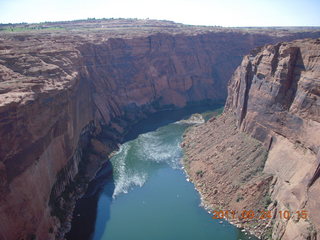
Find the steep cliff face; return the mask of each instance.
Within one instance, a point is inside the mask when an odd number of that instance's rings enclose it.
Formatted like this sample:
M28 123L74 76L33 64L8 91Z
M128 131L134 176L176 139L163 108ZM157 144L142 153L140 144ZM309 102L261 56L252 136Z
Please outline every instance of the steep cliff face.
M77 173L80 159L75 153L82 129L92 121L93 117L92 103L88 84L76 75L73 79L74 83L68 88L55 90L48 92L36 94L35 99L18 102L13 102L1 108L1 163L2 169L1 174L1 194L0 198L1 204L1 225L0 230L2 239L33 239L32 236L37 236L41 239L48 239L48 233L53 231L52 226L56 225L50 215L48 204L53 185L57 180L57 173L69 163L70 167L68 173L64 178L64 182L59 190L62 192L65 184L72 180Z
M118 118L117 122L125 124L125 120L132 121L147 112L156 110L166 106L184 107L188 102L198 102L204 100L224 101L227 95L227 88L226 83L230 78L232 72L240 62L243 55L255 46L260 46L270 42L277 42L284 38L289 39L299 36L301 34L278 37L257 34L229 33L220 32L195 35L175 34L177 35L159 34L129 39L113 38L101 43L86 43L78 48L83 56L84 66L84 71L92 85L93 91L93 100L104 122L108 124L113 119Z
M304 209L308 210L311 224L291 218L288 222L277 218L273 230L275 239L305 239L309 234L314 237L313 230L320 232L320 223L317 211L317 203L320 193L318 174L319 162L320 138L320 55L320 39L316 40L303 40L290 43L283 43L263 48L258 53L245 57L241 65L234 74L229 86L229 95L225 111L235 111L238 127L243 131L264 143L270 149L264 172L272 174L275 178L275 182L271 189L272 199L277 201L276 210L288 209L294 212Z
M320 229L319 216L317 210L319 206L318 200L320 193L319 182L320 116L320 40L313 40L309 39L271 45L255 50L249 55L245 56L242 62L233 75L228 85L228 97L224 113L219 119L213 119L204 126L200 126L189 131L184 143L189 161L190 168L195 167L205 169L201 164L206 166L213 156L208 155L220 146L220 151L215 154L225 156L224 160L220 159L210 172L209 168L202 181L193 171L189 171L191 176L196 183L203 181L207 184L211 180L216 178L226 164L231 167L230 174L226 173L226 180L231 182L226 189L233 194L239 194L238 201L226 198L223 207L240 210L242 208L254 210L268 208L273 213L269 223L262 224L263 221L251 221L250 225L242 223L247 229L265 237L269 234L274 239L317 239ZM212 195L206 193L213 184L209 187L199 188L212 208L218 205L213 199ZM254 147L251 137L264 145L264 149L269 151L262 162L259 158L264 154L256 151L261 147ZM203 146L204 142L209 144L205 148L205 152L198 157L199 163L195 160L196 149ZM292 217L287 220L280 215L278 211L290 211ZM298 218L297 211L307 210L308 219ZM252 172L245 178L237 177L248 173L248 167ZM235 178L241 186L232 188ZM210 139L218 139L224 136L223 140L210 143ZM221 189L218 183L217 188L222 194L226 194L225 189ZM204 133L205 129L209 129L209 135ZM251 161L251 155L258 153ZM233 133L227 133L231 127ZM193 144L195 138L199 139ZM235 153L234 147L238 147ZM232 168L233 164L238 168ZM221 132L221 128L226 130Z
M224 100L226 96L226 83L235 68L240 62L241 56L254 47L285 38L301 37L300 33L279 37L266 34L247 34L240 32L189 33L169 34L147 34L123 38L111 36L107 34L94 32L89 34L75 33L69 35L52 33L34 34L15 34L1 36L0 55L0 134L1 138L0 153L0 239L60 239L67 230L74 202L82 193L77 181L85 176L87 182L92 178L104 159L112 150L132 122L144 117L149 113L169 106L182 107L188 103L210 99L215 101ZM111 142L108 148L101 143L102 138ZM79 166L84 161L88 165L83 168L82 176ZM307 35L320 33L302 33Z
M302 41L304 40L293 43L283 43L272 46L268 46L255 55L246 56L241 65L235 73L229 87L229 95L226 108L235 111L239 127L261 141L268 143L268 131L275 132L288 138L292 141L300 142L312 151L317 152L320 138L316 133L316 127L320 120L319 105L318 101L319 93L319 40L311 41ZM302 121L305 119L309 121Z

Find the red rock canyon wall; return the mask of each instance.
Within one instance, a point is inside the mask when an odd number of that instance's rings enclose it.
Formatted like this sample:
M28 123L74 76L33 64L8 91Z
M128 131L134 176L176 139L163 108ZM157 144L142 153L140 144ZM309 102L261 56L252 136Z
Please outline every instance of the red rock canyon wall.
M208 99L218 101L225 100L227 81L245 53L255 47L281 40L316 35L320 33L302 33L279 37L263 34L251 34L239 32L219 32L196 34L158 34L128 38L109 38L99 35L55 34L13 34L0 37L0 169L0 238L5 240L20 239L60 239L68 228L63 222L70 220L70 211L68 216L59 216L59 209L68 206L67 201L74 198L67 196L69 186L75 183L79 169L79 163L86 154L90 159L101 158L111 149L105 149L97 139L102 135L118 140L132 121L145 117L147 113L156 111L166 106L184 107L188 102L195 102ZM284 103L279 105L287 110L291 107L292 116L308 117L308 124L294 119L289 123L304 129L299 141L311 147L317 140L303 136L318 124L317 114L310 114L318 109L313 108L314 97L312 91L306 93L303 86L289 98L292 103L288 106ZM250 125L249 119L254 119L254 115L248 114L239 118L244 129L253 129L255 125ZM296 59L304 59L303 50L299 53L292 49ZM287 71L275 68L271 72L282 76ZM309 76L305 76L305 86L311 90ZM227 106L236 108L237 104L229 99ZM286 94L291 87L287 84L281 91ZM91 177L101 164L94 164ZM113 129L112 134L106 134L101 129ZM266 79L268 69L260 70ZM315 58L310 57L309 64L311 68ZM85 152L86 147L92 149L89 155ZM259 74L255 81L264 81ZM286 58L290 59L291 50L288 50ZM299 96L296 101L291 101L292 96ZM267 65L268 57L261 58ZM244 61L240 68L247 67ZM305 104L311 107L296 107ZM292 63L288 61L289 72ZM246 109L252 109L250 103ZM313 203L308 201L311 209ZM313 92L318 93L316 87ZM280 130L286 128L281 125Z
M243 59L242 64L238 67L229 83L229 94L226 106L226 111L235 112L238 128L264 143L269 150L268 157L263 172L274 175L275 180L271 188L272 199L278 203L274 210L289 209L294 212L304 209L308 211L310 218L306 221L291 218L288 222L276 216L273 231L273 239L317 239L317 234L320 230L319 206L320 186L319 176L320 128L320 39L315 40L301 40L288 43L281 43L258 49Z

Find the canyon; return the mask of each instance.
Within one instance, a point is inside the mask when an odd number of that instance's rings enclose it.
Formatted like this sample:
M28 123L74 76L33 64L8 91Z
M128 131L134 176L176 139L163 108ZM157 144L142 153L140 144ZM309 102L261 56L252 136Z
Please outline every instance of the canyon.
M233 75L228 85L228 96L223 115L219 117L210 119L207 123L194 127L187 132L183 143L186 153L185 164L192 180L196 185L201 193L205 204L212 209L228 209L238 211L270 211L270 216L263 219L231 219L236 224L245 228L263 239L318 239L320 228L320 224L318 211L320 191L319 184L320 123L319 118L320 80L320 39L312 39L289 42L284 42L255 49L248 55L243 58L242 62ZM284 218L279 211L287 211L291 213L291 218ZM301 211L305 211L307 217L300 216Z
M69 229L75 202L84 193L88 183L107 159L110 153L115 150L132 124L146 117L150 113L167 109L180 108L192 103L207 101L224 102L227 96L227 83L244 55L254 48L262 45L303 38L320 38L320 32L313 29L284 30L280 29L238 29L186 26L165 21L141 20L103 20L97 21L59 23L65 29L0 33L0 180L0 238L6 240L62 239ZM263 144L270 148L267 163L270 175L277 164L277 157L281 144L287 147L286 158L292 158L297 167L304 163L296 159L295 151L302 155L307 150L309 164L305 172L315 167L314 158L319 141L315 128L319 128L319 109L316 105L319 85L313 86L314 75L305 76L305 88L297 88L297 82L284 81L283 85L270 83L265 81L270 71L280 78L294 73L291 66L302 59L309 58L309 65L316 66L316 56L303 55L309 48L293 47L279 55L281 44L274 50L276 57L269 53L261 56L258 64L246 57L232 78L239 75L241 80L233 80L235 86L229 87L229 96L226 109L236 112L235 120L237 127L259 140L255 149L263 152ZM267 179L263 179L275 187L274 199L281 199L281 186L287 186L284 192L291 191L296 184L306 184L298 179L285 179L293 184L284 184ZM270 97L268 90L262 95L254 97L249 96L256 86L266 90L269 83L274 92L280 87L278 97ZM259 72L254 79L255 83L249 84L243 69L249 70L254 64L263 66ZM318 172L307 181L310 196L317 196ZM280 108L276 114L266 112L263 116L256 113L275 99L277 104L269 111ZM312 200L304 202L311 209L315 209L316 203ZM242 93L235 101L231 98L241 89ZM284 59L289 61L287 65L282 65L282 54L286 54ZM284 229L284 223L279 222L279 233ZM306 197L297 186L296 194ZM295 75L303 76L305 69ZM278 132L277 139L270 133ZM285 169L280 174L288 176ZM310 46L317 46L315 41ZM302 120L308 118L308 122Z

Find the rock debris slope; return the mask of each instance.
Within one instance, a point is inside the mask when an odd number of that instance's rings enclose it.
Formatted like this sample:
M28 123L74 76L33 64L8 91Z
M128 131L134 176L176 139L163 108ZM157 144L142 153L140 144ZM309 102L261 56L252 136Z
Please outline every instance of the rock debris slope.
M266 209L272 211L272 218L265 220L253 220L236 222L257 235L265 238L280 239L318 239L320 228L319 208L320 184L319 175L320 157L320 39L312 40L305 39L291 42L285 42L256 49L243 58L242 62L233 75L228 86L228 97L224 112L221 117L209 121L203 125L192 128L187 132L183 144L185 148L187 157L186 162L188 172L202 194L206 204L212 208L244 210L262 210ZM307 220L298 217L296 211L306 210L308 214ZM283 218L278 211L291 211L291 216L289 220Z

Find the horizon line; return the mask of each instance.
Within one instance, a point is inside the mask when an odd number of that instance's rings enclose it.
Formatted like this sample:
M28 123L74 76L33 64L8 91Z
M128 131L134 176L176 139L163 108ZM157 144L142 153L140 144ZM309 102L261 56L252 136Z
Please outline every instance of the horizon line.
M178 22L172 21L174 20L163 19L141 18L127 18L119 17L101 18L89 17L87 18L78 19L66 20L57 20L51 21L51 20L39 22L6 22L0 22L0 25L6 25L33 24L57 23L65 22L65 23L69 22L84 21L91 21L112 20L139 20L156 21L171 22L178 25L191 26L213 27L232 28L285 28L301 28L305 27L314 28L319 28L320 26L320 25L279 25L261 26L257 25L237 26L229 26L215 25L193 24L189 24Z

